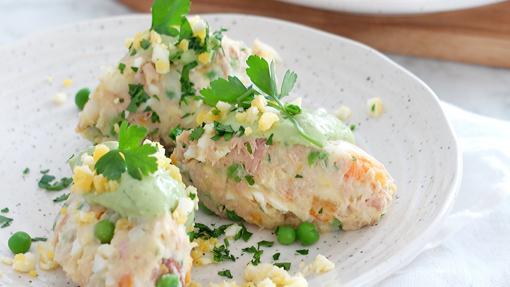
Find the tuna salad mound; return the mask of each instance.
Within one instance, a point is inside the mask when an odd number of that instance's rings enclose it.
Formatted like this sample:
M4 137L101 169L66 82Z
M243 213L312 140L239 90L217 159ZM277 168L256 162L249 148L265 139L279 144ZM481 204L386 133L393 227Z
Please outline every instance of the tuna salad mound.
M108 142L97 145L70 159L70 164L73 171L73 182L71 195L62 208L54 226L53 234L50 243L54 252L54 261L60 265L70 279L81 286L156 286L157 282L173 280L181 287L189 283L192 260L190 256L192 245L187 234L193 227L194 212L197 207L196 189L183 185L179 171L164 154L164 150L161 145L145 140L144 145L140 144L146 132L144 128L133 126L129 127L124 122L120 128L119 134L120 142Z

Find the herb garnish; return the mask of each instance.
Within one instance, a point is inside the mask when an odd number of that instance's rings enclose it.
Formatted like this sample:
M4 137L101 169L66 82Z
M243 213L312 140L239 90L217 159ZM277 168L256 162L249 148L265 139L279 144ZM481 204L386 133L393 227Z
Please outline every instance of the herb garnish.
M174 26L177 26L181 24L181 18L185 15L189 13L190 9L190 0L154 0L152 7L152 20L151 29L152 29L161 34L172 36L177 36L179 33Z
M129 90L128 92L131 98L131 101L127 108L127 110L134 113L141 104L146 102L150 98L146 92L145 93L144 86L141 84L129 84Z
M24 174L22 175L26 175L30 173L30 169L28 167L24 169L22 173Z
M127 170L129 175L136 179L141 180L143 175L147 175L157 170L157 159L151 155L157 151L156 147L149 144L140 144L147 134L147 130L143 127L132 125L128 125L127 122L122 122L119 132L119 145L117 149L111 150L98 160L95 166L96 171L111 180L119 180L123 172Z
M212 237L213 238L217 238L225 233L225 231L231 224L222 225L219 227L215 229L213 229L204 224L200 223L195 223L194 227L195 232L194 230L195 237L197 237L207 239Z
M177 136L178 136L185 130L179 127L181 126L178 126L174 128L170 131L169 136L171 139L175 141Z
M214 262L233 261L235 261L235 257L231 254L230 255L230 250L225 245L222 245L214 247L212 251L213 257Z
M53 199L53 202L57 203L62 202L67 200L70 194L68 193L64 194L63 194Z
M204 133L205 131L203 127L204 126L200 126L193 129L189 137L189 140L192 141L198 140Z
M121 74L123 74L126 67L127 66L123 63L119 63L118 68Z
M39 188L44 189L48 191L60 191L68 187L72 182L72 178L64 177L59 180L54 180L57 178L54 176L50 175L46 173L43 173L43 175L39 181L38 184Z
M296 250L296 254L297 253L301 255L308 255L309 251L308 249L299 249L301 250Z
M13 219L2 215L0 215L0 228L4 228L7 227L12 223Z
M257 244L258 248L263 247L272 247L274 245L274 241L268 241L262 240L264 241L259 241Z
M226 212L226 217L235 222L242 222L243 220L242 218L237 215L234 211L230 210L227 209Z
M328 153L324 151L311 151L308 155L308 165L311 166L312 166L321 160L326 160L328 157Z
M42 242L40 241L44 242L47 241L47 238L43 237L35 237L31 238L31 241L34 242Z
M7 208L2 208L0 211L2 213L8 213L9 212L9 208L5 207Z
M233 277L230 270L226 269L226 270L219 271L218 274L220 276L225 277L230 279L234 278Z
M144 49L145 50L146 50L150 47L151 43L148 39L142 39L140 42L140 47Z
M291 266L291 263L289 262L281 262L279 263L274 263L275 266L282 268L287 271L289 271Z
M197 66L198 66L198 61L194 61L184 65L181 72L180 82L181 84L181 95L180 102L188 103L187 102L187 98L191 96L194 96L195 94L194 84L190 81L189 76L191 70Z
M280 257L280 253L278 253L280 252L276 253L272 256L273 260L275 260L275 261L279 259Z
M244 239L242 240L246 242L252 237L253 233L249 232L243 223L242 225L241 223L241 230L235 235L234 240Z
M253 254L252 259L250 262L254 265L258 265L260 262L261 255L263 254L263 250L261 250L253 246L245 248L242 249L243 252Z

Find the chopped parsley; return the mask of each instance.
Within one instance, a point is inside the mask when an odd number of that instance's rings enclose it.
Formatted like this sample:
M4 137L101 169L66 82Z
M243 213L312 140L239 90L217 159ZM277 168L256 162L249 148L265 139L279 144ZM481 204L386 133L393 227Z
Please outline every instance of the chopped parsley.
M304 177L300 174L296 174L295 177L296 178L300 178L300 179Z
M196 198L197 194L196 193L192 193L192 191L189 195L189 198L193 200Z
M47 241L47 238L45 237L35 237L31 238L31 241L34 242L42 242L40 241L44 242Z
M150 98L146 92L145 93L144 86L141 84L129 84L129 90L128 92L131 98L131 101L127 108L127 110L131 112L135 112L141 104L146 102Z
M234 211L230 210L227 209L225 213L226 213L227 218L235 222L242 222L243 220L242 218L237 215Z
M234 240L238 240L241 239L246 242L250 239L253 234L254 233L249 232L243 223L242 225L241 223L241 230L234 236Z
M118 67L118 71L119 70L121 74L123 74L126 67L127 66L123 63L119 63Z
M233 163L235 164L231 164L227 169L227 178L234 180L236 182L241 182L242 178L242 177L244 174L245 173L243 165L242 165L238 163Z
M328 153L324 151L311 151L308 155L308 165L311 166L312 166L321 160L326 160L328 157Z
M255 181L253 176L251 175L247 175L246 174L245 179L250 186L255 184Z
M272 134L267 138L266 143L268 145L272 145L273 143L273 134Z
M0 212L3 213L8 213L10 211L9 208L6 207L6 208L1 209Z
M279 263L274 263L275 266L282 268L287 271L289 271L291 266L291 263L289 262L281 262Z
M131 66L131 70L136 73L139 69L140 68Z
M301 255L308 255L309 251L308 249L299 249L301 250L296 250L296 254L297 253Z
M244 146L245 145L246 149L250 155L251 154L253 153L253 152L251 144L249 142L245 142Z
M215 229L213 229L204 224L200 223L195 223L194 227L194 231L195 237L207 239L210 238L217 238L224 234L226 229L230 226L232 225L230 224L222 225Z
M230 270L226 269L226 270L219 271L218 274L220 276L225 277L230 279L234 278L233 277Z
M187 118L188 117L194 114L192 113L185 113L182 117L181 115L181 119Z
M214 247L212 251L213 257L214 262L233 261L235 261L235 259L234 255L230 254L230 251L227 246L223 245L218 246Z
M203 127L201 126L193 129L189 137L189 140L192 141L198 140L201 137L205 131Z
M39 188L44 189L48 191L60 191L68 187L72 182L72 178L64 177L59 180L56 180L56 177L48 174L47 173L43 173L43 175L39 181L38 184Z
M96 162L95 167L97 173L103 175L110 180L119 180L121 176L126 170L130 176L136 179L141 180L143 176L157 171L157 159L151 155L157 152L157 148L149 144L141 144L147 134L147 130L142 127L134 125L128 125L127 122L122 122L119 133L119 145L117 149L111 150L103 156Z
M70 194L68 193L64 194L63 194L53 199L53 202L57 203L62 202L67 200Z
M8 227L12 223L13 219L2 215L0 215L0 228L4 228Z
M148 105L144 111L145 112L149 112L151 116L150 116L152 124L153 123L160 123L160 118L158 114L149 106Z
M26 175L30 173L30 169L28 167L24 169L22 173L24 174L22 175Z
M273 254L272 258L273 258L274 261L279 260L280 256L280 255L279 251L278 253Z
M349 127L352 132L354 132L356 129L356 125L355 124L351 124Z
M211 82L209 88L202 89L200 92L204 99L204 103L214 108L219 101L220 101L232 104L236 104L242 107L249 108L256 92L252 87L245 87L244 85L237 77L229 76L228 79L219 78Z
M146 50L150 47L151 43L148 39L142 39L140 42L140 47L144 49L145 50Z
M219 140L222 136L223 137L225 141L229 141L236 133L236 132L232 127L231 125L225 125L215 121L214 124L214 129L216 133L211 139L215 141ZM244 134L244 129L243 132Z
M183 129L179 126L178 126L174 128L170 131L169 136L171 139L175 141L177 136L178 136L185 130Z
M197 61L193 61L183 66L180 79L181 87L181 96L180 101L186 103L187 101L187 97L194 96L195 94L194 84L190 81L189 77L190 71L198 65Z
M257 244L258 248L263 247L272 247L274 245L274 241L268 241L262 240L264 241L259 241Z
M242 249L242 251L246 253L253 254L250 262L254 265L258 265L261 261L261 255L263 254L263 250L261 250L253 246L245 248Z

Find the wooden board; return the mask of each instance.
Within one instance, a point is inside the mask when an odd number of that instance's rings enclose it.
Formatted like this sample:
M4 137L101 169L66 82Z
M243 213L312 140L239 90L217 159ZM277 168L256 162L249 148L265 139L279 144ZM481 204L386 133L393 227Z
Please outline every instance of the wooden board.
M300 23L357 40L385 52L442 59L493 66L505 67L510 68L510 1L473 9L451 12L404 16L383 16L361 15L329 11L304 7L271 0L193 0L192 13L215 13L226 12L252 14L278 18ZM151 0L120 0L135 9L142 11L149 11Z

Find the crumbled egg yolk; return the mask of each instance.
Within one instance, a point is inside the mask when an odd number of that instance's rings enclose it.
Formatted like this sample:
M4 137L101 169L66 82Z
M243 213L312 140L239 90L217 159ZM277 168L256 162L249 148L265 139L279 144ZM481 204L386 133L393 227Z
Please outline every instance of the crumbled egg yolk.
M117 219L116 225L116 229L122 230L126 230L131 228L132 227L132 223L126 218L122 218L118 220Z
M92 188L93 181L94 175L92 171L91 171L89 167L84 165L85 166L76 166L73 171L73 176L72 174L73 182L72 191L77 192L90 192Z
M193 260L193 264L198 266L211 264L213 261L210 253L216 245L218 241L216 238L211 238L207 239L197 238L193 242L196 246L192 249L191 256Z
M90 212L80 211L75 213L77 223L82 224L88 224L95 223L97 220L95 212Z
M111 150L105 145L103 144L99 144L95 146L94 149L92 157L93 157L94 163L96 162L103 156Z
M280 120L277 114L272 112L267 112L269 111L265 112L264 112L260 118L258 124L258 129L261 131L266 131L270 129L273 125L275 123Z
M41 269L46 270L52 270L58 267L58 263L54 261L54 253L53 249L49 247L49 244L45 243L41 243L36 246L36 253L38 254L39 258L39 265Z
M55 94L52 99L54 103L58 105L62 105L66 102L67 98L67 94L63 92L58 92L60 93Z
M246 124L251 124L255 122L258 118L259 112L258 108L252 106L247 110L244 112L240 112L236 113L235 117L238 122Z
M12 266L15 271L24 273L28 273L35 270L36 259L34 254L30 252L24 253L26 254L20 253L15 255L12 261Z
M150 33L150 42L153 44L160 44L162 42L162 38L161 38L160 34L153 30L151 30Z
M180 50L185 51L187 51L189 46L189 41L186 39L182 39L184 40L181 40L177 46Z
M169 72L170 70L169 55L169 51L167 46L162 44L154 44L153 46L152 61L155 65L156 72L160 74L165 74Z
M220 114L216 115L212 113L212 110L208 110L210 111L203 111L197 114L196 118L195 120L197 124L208 123L212 123L212 122L220 120L221 116Z
M200 63L204 65L209 63L211 59L211 57L210 53L206 52L202 52L204 53L200 53L197 58L199 62Z
M383 110L383 106L382 99L379 97L375 97L368 99L367 104L367 106L369 111L369 115L373 117L378 117L382 115L384 108Z
M287 286L300 286L304 287L309 285L306 280L301 273L297 273L295 276L290 275L287 271L280 267L275 266L267 263L263 263L256 266L250 264L246 267L244 276L247 282L254 282L258 287L260 283L265 281L264 286L276 286L280 287ZM268 285L272 283L275 285Z
M348 106L342 105L336 110L335 114L339 120L344 121L350 118L352 114L352 113L351 109Z
M253 132L252 128L250 127L246 127L245 130L245 135L248 136L252 134Z
M63 84L64 87L67 88L71 87L73 84L73 80L71 79L64 79Z
M260 95L258 95L252 100L251 105L253 107L255 107L262 113L266 111L267 101L264 96Z

